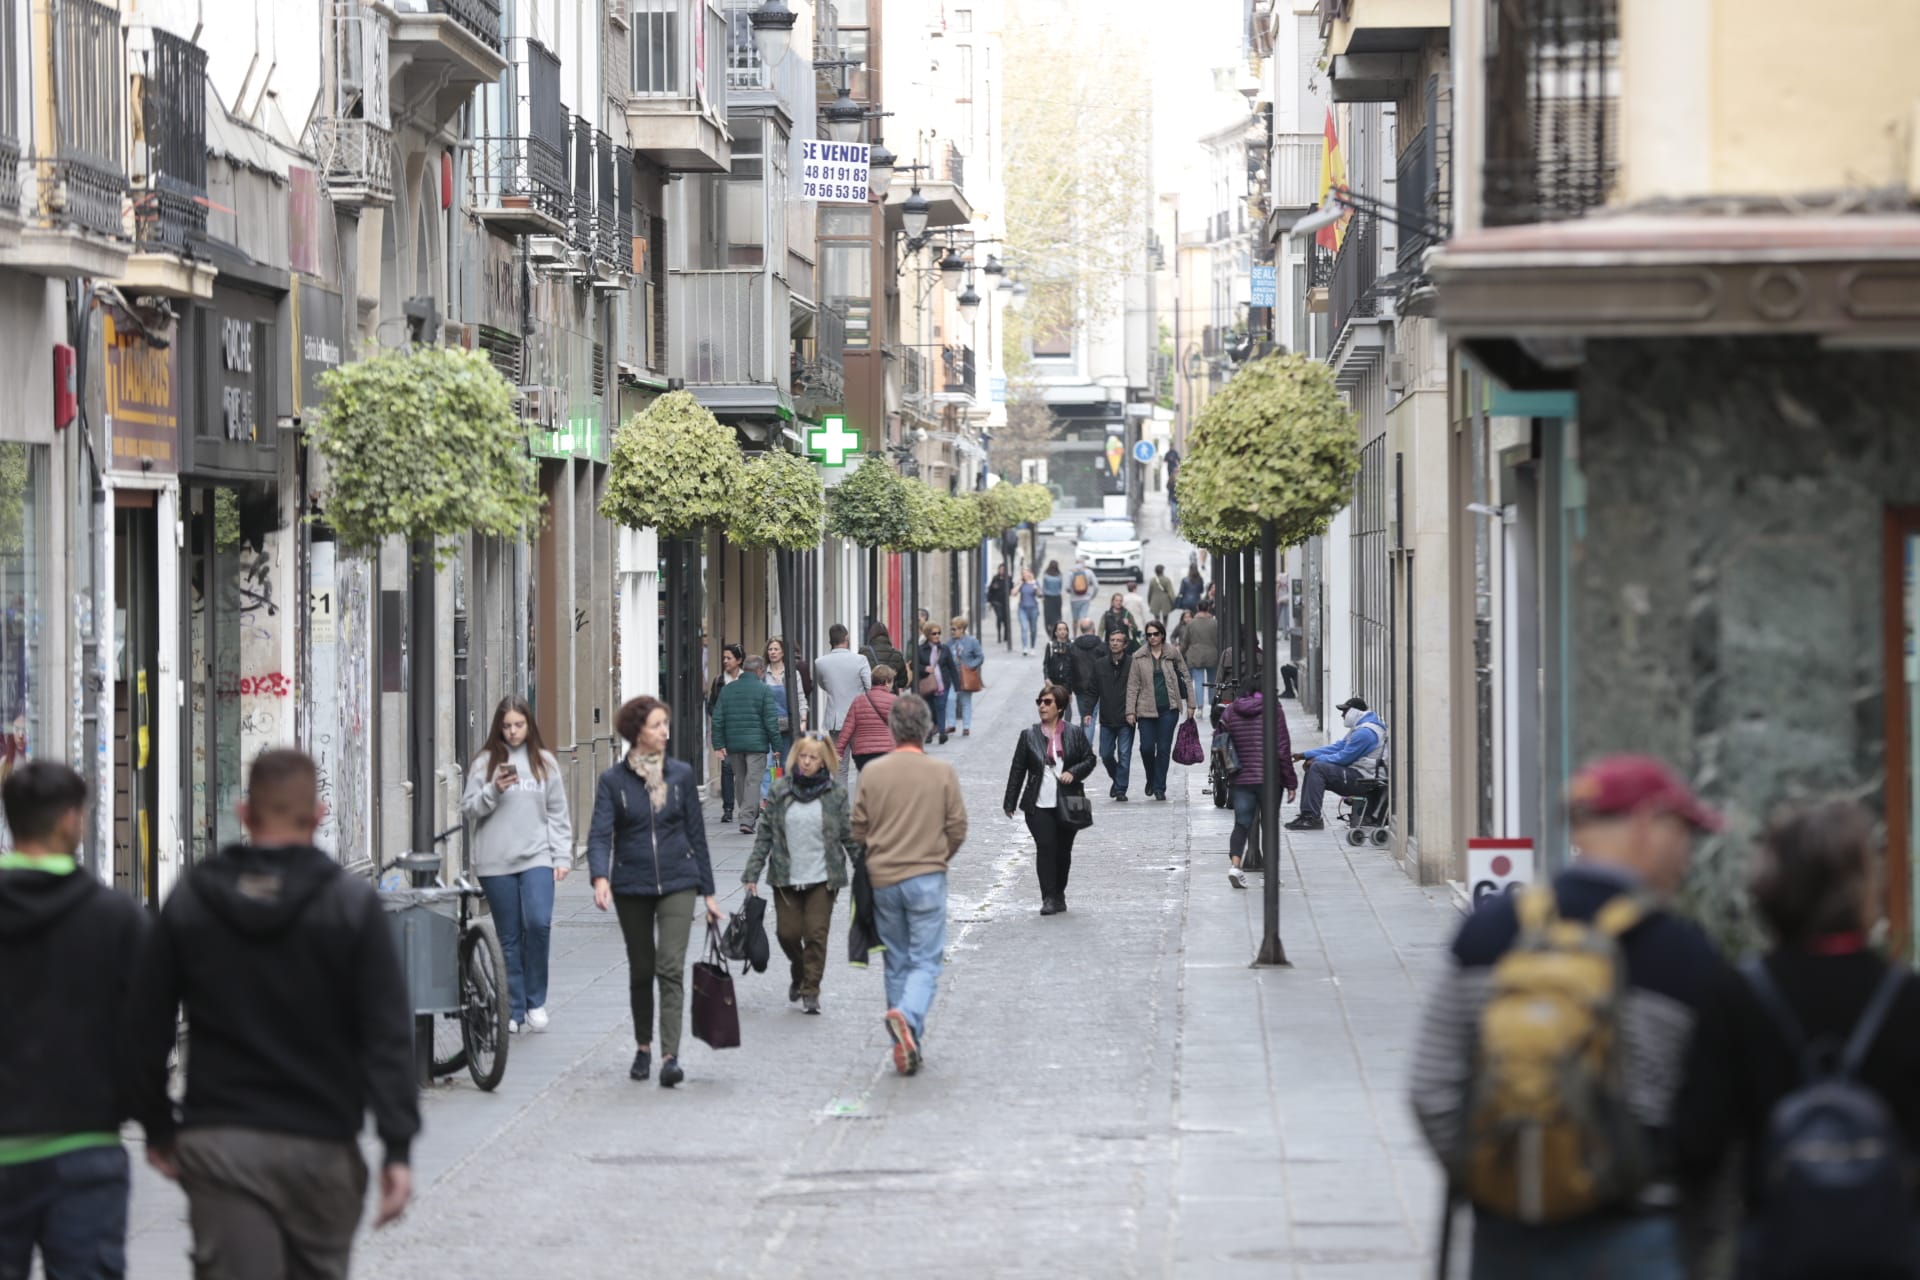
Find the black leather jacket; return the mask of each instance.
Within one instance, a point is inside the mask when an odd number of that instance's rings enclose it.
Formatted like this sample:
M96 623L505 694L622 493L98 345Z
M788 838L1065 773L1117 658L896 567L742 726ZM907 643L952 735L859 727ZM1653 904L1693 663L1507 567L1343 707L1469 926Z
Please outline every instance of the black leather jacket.
M1021 733L1016 742L1002 809L1028 811L1033 807L1045 768L1045 739L1037 723ZM1060 769L1073 775L1074 781L1065 789L1078 792L1095 767L1096 759L1086 733L1069 721L1063 724Z

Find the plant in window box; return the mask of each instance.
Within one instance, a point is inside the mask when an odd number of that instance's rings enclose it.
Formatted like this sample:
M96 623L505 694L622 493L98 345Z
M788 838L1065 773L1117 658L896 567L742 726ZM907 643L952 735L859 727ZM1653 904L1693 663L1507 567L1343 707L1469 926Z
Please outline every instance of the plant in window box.
M346 551L369 553L390 537L431 545L436 563L444 567L457 552L459 539L471 533L512 538L538 521L544 507L524 428L515 410L515 390L481 353L440 346L420 346L407 351L390 351L328 371L320 381L328 399L307 435L327 466L318 497L323 514Z
M831 490L827 497L827 528L834 535L868 548L894 548L906 535L909 482L879 455L869 455L852 475Z
M743 463L735 435L687 391L670 392L622 425L613 438L607 490L600 506L600 514L629 529L655 528L662 536L680 537L710 526L725 526L733 516Z
M726 529L728 540L748 547L771 547L795 552L819 546L825 510L824 493L817 468L810 460L784 450L771 450L753 457L741 468L734 505Z

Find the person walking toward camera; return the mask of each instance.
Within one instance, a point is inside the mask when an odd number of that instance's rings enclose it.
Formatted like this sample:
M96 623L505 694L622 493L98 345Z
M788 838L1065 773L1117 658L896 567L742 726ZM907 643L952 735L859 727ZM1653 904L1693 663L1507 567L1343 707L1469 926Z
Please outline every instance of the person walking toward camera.
M486 896L505 959L511 1008L510 1030L546 1031L550 942L556 885L570 873L573 857L573 836L565 785L557 759L546 748L527 701L509 695L498 704L486 742L472 764L462 802L462 815L476 824L472 847L473 866Z
M996 570L987 588L986 601L994 614L997 640L1011 652L1013 643L1009 614L1009 605L1014 583L1004 562Z
M685 961L688 938L701 897L707 920L718 923L724 916L718 900L693 772L689 764L665 755L670 735L670 709L658 699L641 695L622 705L615 714L614 730L630 746L625 758L605 771L598 781L588 840L589 871L596 908L616 913L628 960L630 1004L637 1050L628 1075L637 1082L649 1079L657 992L661 1058L660 1086L672 1088L685 1078L679 1059L685 1008Z
M146 1130L148 1162L187 1194L197 1280L250 1280L262 1276L347 1277L353 1236L365 1209L368 1173L357 1139L370 1109L383 1148L375 1226L395 1221L411 1198L410 1145L420 1129L412 1007L387 918L373 886L311 843L322 817L315 762L298 751L271 748L253 761L238 814L249 843L224 848L189 871L171 893L149 938L130 1007L136 1113ZM183 1009L187 1028L185 1097L177 1113L168 1093L168 1062Z
M1063 620L1056 623L1050 630L1043 658L1043 678L1047 683L1058 684L1071 688L1075 679L1075 662L1068 624Z
M0 798L14 847L0 855L0 1025L10 1029L0 1043L0 1217L0 1277L28 1276L37 1250L42 1272L52 1280L107 1280L125 1275L130 1174L119 1130L129 1111L125 1088L128 1060L122 1030L148 927L146 914L130 896L108 889L75 860L86 830L89 790L78 774L58 762L31 760L17 765L0 786Z
M765 680L775 699L778 734L775 749L782 758L806 723L813 695L813 679L807 663L802 659L794 659L795 692L797 696L797 706L791 704L788 693L786 648L783 637L772 637L764 647Z
M722 645L721 654L722 673L713 679L707 692L706 705L710 736L713 719L717 711L719 697L726 687L737 681L743 669L745 655L743 647L735 642ZM713 744L715 752L719 754L722 803L721 823L725 825L733 823L736 803L734 774L715 740Z
M942 643L942 633L937 624L928 624L923 631L924 638L917 651L917 670L921 673L918 687L920 696L926 700L932 713L932 731L938 733L938 741L944 745L948 740L946 709L951 694L958 686L958 669L951 647Z
M732 773L742 833L752 835L764 804L767 754L777 749L779 738L777 701L764 681L764 661L756 655L746 659L741 676L722 691L713 716L713 743Z
M951 696L946 728L950 732L958 727L963 736L970 736L973 695L985 687L981 673L984 663L984 649L979 639L971 634L968 617L959 614L950 620L952 634L951 651L956 667L958 681Z
M1146 646L1133 656L1126 697L1128 723L1135 727L1139 739L1148 795L1156 801L1166 802L1166 786L1174 738L1184 709L1190 717L1192 704L1187 666L1177 647L1166 642L1164 623L1154 620L1145 626Z
M1098 631L1104 636L1111 636L1117 629L1126 635L1129 653L1138 648L1140 631L1126 603L1126 593L1116 592L1111 595L1110 607L1102 617Z
M1030 656L1036 643L1040 614L1040 589L1031 570L1023 570L1015 591L1019 617L1022 656Z
M1059 805L1062 795L1084 796L1084 780L1095 770L1094 752L1084 732L1072 723L1068 712L1070 695L1063 685L1045 684L1035 700L1039 719L1017 737L1002 809L1009 818L1020 811L1036 844L1036 867L1041 897L1040 915L1054 915L1066 910L1065 892L1070 875L1073 843L1079 829L1061 818Z
M776 937L790 964L789 1003L800 1003L807 1014L820 1014L820 985L824 973L832 911L838 894L848 884L848 857L858 857L850 832L850 807L845 789L834 778L838 762L831 744L823 734L810 734L797 740L786 761L786 776L775 784L755 844L741 877L747 895L756 895L763 870L773 891L776 914Z
M1264 703L1262 691L1256 690L1233 701L1225 710L1220 723L1231 741L1240 766L1230 779L1230 794L1234 823L1229 842L1230 867L1229 882L1235 888L1247 887L1243 868L1253 862L1264 867L1264 849L1268 844L1261 829L1263 790L1267 780L1266 757L1263 747L1262 710ZM1284 788L1288 803L1297 796L1298 781L1291 755L1290 735L1284 714L1276 719L1275 759L1278 767L1275 781ZM1269 867L1268 874L1278 874Z
M862 776L852 816L852 838L866 849L865 866L874 891L875 925L885 949L886 1029L893 1042L893 1062L900 1075L916 1075L922 1063L926 1024L942 968L946 933L947 867L967 837L968 822L958 777L950 764L924 755L923 744L933 722L924 699L902 694L888 713L895 750L872 763Z
M1109 798L1126 802L1135 729L1128 713L1128 693L1133 660L1127 633L1119 628L1108 632L1106 654L1094 665L1094 686L1098 694L1098 717L1100 725L1100 759L1110 778Z

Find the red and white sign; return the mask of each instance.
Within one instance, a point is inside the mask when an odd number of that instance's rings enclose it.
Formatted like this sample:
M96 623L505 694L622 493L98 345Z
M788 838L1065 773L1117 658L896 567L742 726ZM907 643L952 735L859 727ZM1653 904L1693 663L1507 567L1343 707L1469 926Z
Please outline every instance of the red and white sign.
M1473 838L1468 841L1467 866L1467 887L1476 906L1488 895L1510 891L1515 885L1532 884L1535 874L1535 855L1533 841L1529 839Z

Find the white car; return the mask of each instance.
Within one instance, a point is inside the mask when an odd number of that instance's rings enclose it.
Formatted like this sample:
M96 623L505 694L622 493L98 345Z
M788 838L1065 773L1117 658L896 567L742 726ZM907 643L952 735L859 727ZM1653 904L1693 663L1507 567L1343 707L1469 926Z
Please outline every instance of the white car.
M1132 521L1124 518L1099 518L1089 520L1081 526L1076 548L1077 555L1092 568L1097 578L1103 581L1121 581L1131 576L1143 579L1143 545L1148 540L1141 537Z

